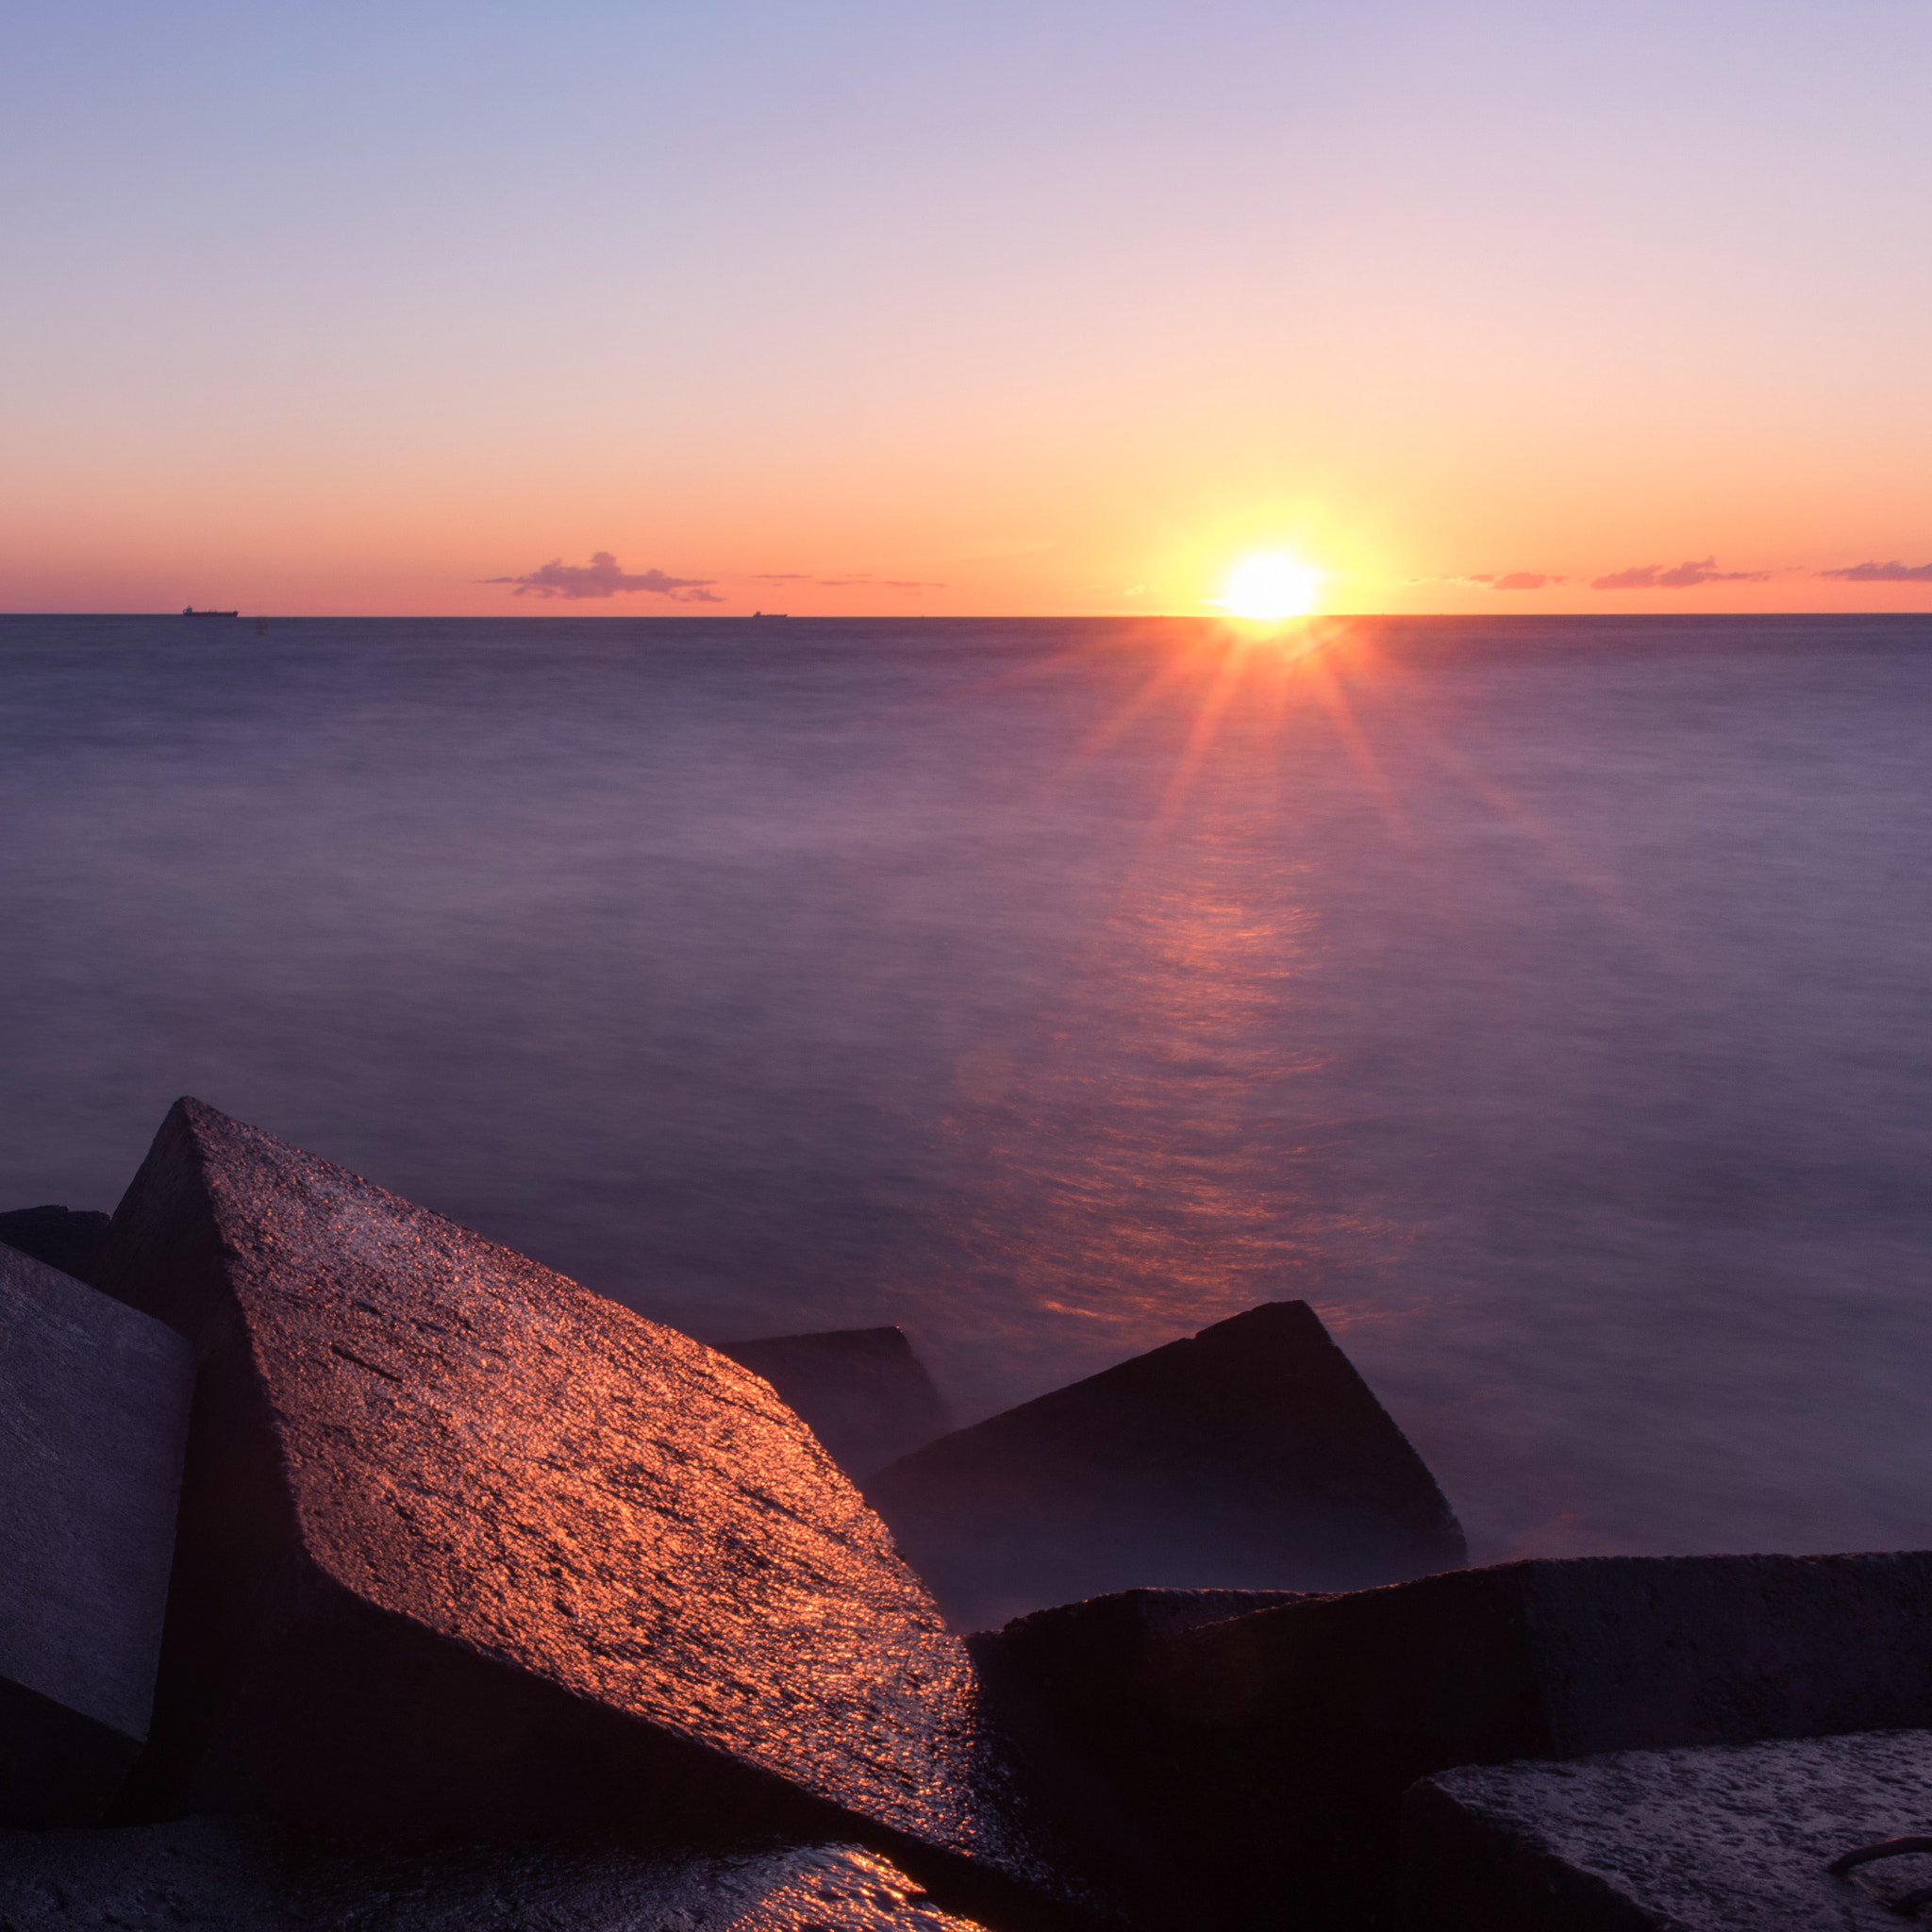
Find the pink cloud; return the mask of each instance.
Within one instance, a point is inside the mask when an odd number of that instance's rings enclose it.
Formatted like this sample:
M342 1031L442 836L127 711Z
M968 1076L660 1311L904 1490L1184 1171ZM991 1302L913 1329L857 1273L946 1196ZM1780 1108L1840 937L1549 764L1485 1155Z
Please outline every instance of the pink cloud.
M637 575L624 572L611 552L593 552L588 566L565 565L560 558L549 561L531 574L484 580L491 583L517 585L515 594L572 600L608 598L618 593L645 592L686 603L719 603L724 601L708 588L713 580L678 578L655 568Z
M1764 581L1771 575L1771 572L1719 572L1713 556L1701 560L1689 560L1668 569L1659 565L1635 567L1592 579L1591 588L1602 590L1630 590L1666 588L1690 588L1712 581Z

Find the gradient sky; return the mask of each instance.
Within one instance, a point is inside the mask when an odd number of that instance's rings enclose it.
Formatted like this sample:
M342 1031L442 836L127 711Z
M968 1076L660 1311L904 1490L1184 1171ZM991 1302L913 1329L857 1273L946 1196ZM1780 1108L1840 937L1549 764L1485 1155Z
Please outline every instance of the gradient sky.
M1287 544L1327 571L1332 608L1397 610L1926 609L1932 575L1864 580L1821 575L1864 564L1932 567L1931 7L1919 0L1581 5L1203 0L792 0L792 4L334 0L329 6L14 1L8 10L0 608L641 614L766 609L909 612L1198 610L1243 549ZM579 591L597 552L646 588L542 601L520 575Z

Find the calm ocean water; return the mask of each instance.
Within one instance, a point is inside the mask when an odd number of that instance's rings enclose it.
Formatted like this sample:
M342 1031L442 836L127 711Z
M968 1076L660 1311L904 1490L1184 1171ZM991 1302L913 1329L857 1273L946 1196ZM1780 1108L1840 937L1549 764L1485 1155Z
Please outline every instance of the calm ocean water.
M1269 1298L1311 1299L1444 1481L1478 1555L1932 1545L1932 1053L1925 1014L1932 954L1932 618L1354 622L1297 658L1182 622L277 621L268 635L171 619L0 619L5 1114L0 1119L0 1205L111 1206L175 1094L193 1091L704 1338L902 1322L966 1421Z

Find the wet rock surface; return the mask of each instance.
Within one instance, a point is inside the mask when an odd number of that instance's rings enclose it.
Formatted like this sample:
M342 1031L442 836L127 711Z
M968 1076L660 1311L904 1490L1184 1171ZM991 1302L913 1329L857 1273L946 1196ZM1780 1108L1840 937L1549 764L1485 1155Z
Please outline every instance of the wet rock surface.
M1291 1591L1355 1589L1455 1567L1467 1560L1463 1537L1446 1500L1418 1456L1306 1303L1271 1303L928 1444L867 1479L865 1492L958 1628L991 1628L1032 1610L1142 1586L1178 1584Z
M331 1164L192 1101L174 1109L120 1208L98 1274L103 1286L189 1337L201 1361L155 1741L129 1792L129 1818L266 1807L299 1816L448 1817L479 1826L608 1818L667 1837L771 1830L818 1838L857 1834L952 1873L1063 1894L1072 1885L1016 1812L1009 1772L987 1729L970 1660L855 1490L766 1383L731 1361Z
M1239 1889L1248 1868L1234 1854L1261 1841L1275 1844L1300 1875L1311 1924L1390 1923L1399 1793L1416 1779L1459 1765L1914 1726L1932 1712L1932 1553L1870 1556L1624 1557L1518 1562L1270 1609L1184 1633L1161 1648L1148 1698L1159 1743L1130 1760L1143 1809L1169 1817L1207 1869L1230 1877L1229 1912L1262 1908L1263 1900Z
M100 1814L112 1799L148 1732L175 1538L176 1503L193 1379L192 1352L170 1329L20 1252L0 1246L0 1824L78 1822Z
M756 1847L691 1854L644 1851L597 1840L392 1841L311 1837L235 1818L196 1818L166 1824L105 1830L0 1834L0 1924L16 1932L79 1926L197 1926L208 1932L969 1932L974 1922L949 1914L890 1860L853 1843Z
M48 1205L0 1212L0 1242L77 1278L87 1280L109 1228L110 1217L102 1211L74 1210L59 1205Z
M875 1515L769 1372L854 1462L912 1357L897 1330L765 1339L734 1361L259 1130L187 1101L173 1110L89 1269L102 1291L0 1246L0 1800L42 1831L0 1830L0 1930L73 1924L554 1932L838 1932L978 1925L1001 1932L1608 1926L1860 1925L1932 1874L1897 1865L1830 1880L1815 1868L1857 1841L1931 1826L1932 1555L1533 1560L1342 1591L1283 1583L1461 1557L1460 1533L1428 1474L1306 1307L1274 1304L901 1457L872 1480L893 1527ZM893 1540L939 1577L957 1623L1048 1591L1069 1599L960 1639ZM1193 1585L1093 1592L1093 1576L1163 1572Z
M1932 1854L1888 1859L1833 1877L1826 1864L1856 1846L1932 1830L1932 1734L1916 1730L1737 1746L1626 1753L1559 1763L1455 1769L1419 1783L1403 1799L1402 1886L1408 1924L1451 1932L1877 1932L1903 1923L1890 1907L1932 1880Z
M826 1451L846 1473L859 1479L948 1430L951 1420L930 1376L900 1327L888 1326L755 1339L718 1344L719 1351L765 1378L811 1428Z

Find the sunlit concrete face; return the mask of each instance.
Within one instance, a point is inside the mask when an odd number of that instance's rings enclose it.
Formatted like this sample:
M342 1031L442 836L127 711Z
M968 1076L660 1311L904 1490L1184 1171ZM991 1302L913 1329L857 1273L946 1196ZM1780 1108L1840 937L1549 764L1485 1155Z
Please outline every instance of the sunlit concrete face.
M144 1804L350 1816L587 1819L604 1806L637 1824L696 1807L758 1822L837 1810L999 1863L1006 1827L979 1805L980 1701L969 1659L858 1494L763 1380L712 1351L268 1135L187 1099L174 1108L121 1207L99 1269L104 1291L165 1321L194 1346L206 1420L191 1455L171 1601L203 1636L169 1653L157 1700L162 1750Z

